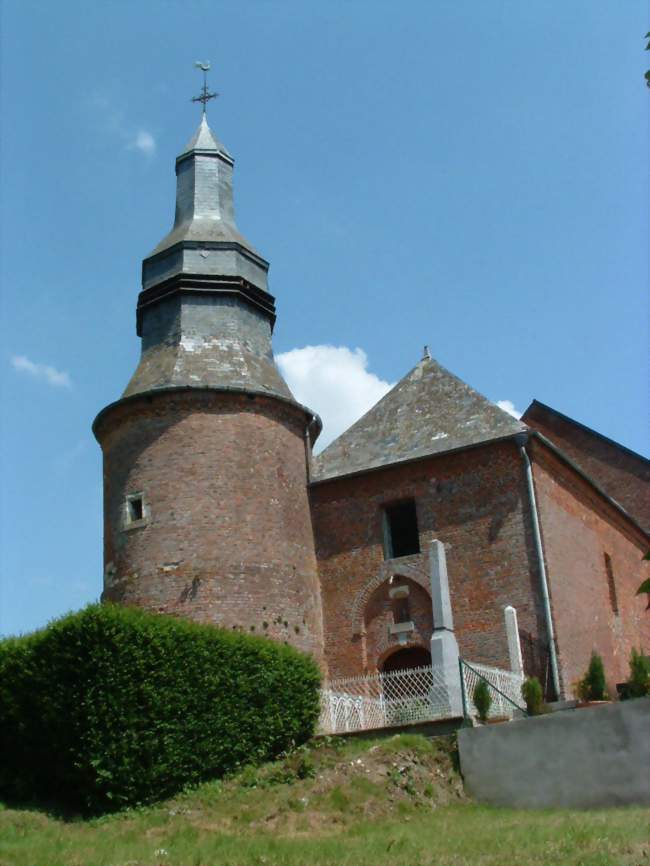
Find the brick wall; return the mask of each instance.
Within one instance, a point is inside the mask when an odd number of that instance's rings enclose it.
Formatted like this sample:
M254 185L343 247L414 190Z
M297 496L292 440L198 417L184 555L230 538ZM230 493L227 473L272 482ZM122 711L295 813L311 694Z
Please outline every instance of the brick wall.
M634 595L644 575L650 573L649 564L641 561L649 542L585 482L540 443L532 440L533 471L546 560L561 674L565 690L570 693L574 682L584 674L593 648L603 656L610 689L615 693L615 683L627 679L629 654L633 645L650 651L650 615L645 611L646 599ZM605 552L611 557L618 614L613 611L613 597L605 562Z
M470 660L509 668L503 609L509 603L517 609L520 627L535 638L545 638L522 458L512 440L371 472L361 476L318 483L311 488L312 511L322 590L327 660L331 676L347 676L375 670L392 650L398 648L397 638L389 638L388 580L392 574L402 575L414 587L410 595L416 629L412 643L428 646L430 634L430 608L428 562L425 553L384 561L382 521L382 505L410 496L415 499L422 552L434 537L445 543L455 627L462 654Z
M145 396L118 404L101 417L96 431L104 453L105 598L286 641L322 659L322 614L307 491L304 433L306 417L301 408L264 397L225 392L188 390ZM125 498L129 493L143 492L147 520L131 528L125 528Z
M538 403L534 401L521 420L544 435L561 449L628 511L646 530L650 532L650 461L625 449Z
M323 659L323 644L331 678L375 671L401 644L391 629L397 609L389 597L389 581L407 585L412 630L406 645L427 647L432 627L427 546L436 537L445 543L453 614L461 653L467 660L509 667L502 608L511 604L517 609L520 629L541 646L546 638L523 464L514 442L509 440L310 486L311 524L304 452L305 415L299 408L271 398L200 390L156 394L120 402L101 417L96 431L104 452L106 598L284 640ZM611 685L625 678L631 645L650 647L650 618L644 610L645 600L633 596L643 576L644 537L541 443L532 440L531 447L562 676L567 687L584 672L592 646L603 654ZM414 498L422 553L385 560L382 517L385 505ZM145 521L129 528L125 525L125 503L128 493L144 494ZM527 672L545 676L541 661L530 652ZM615 590L607 577L604 554L611 557ZM619 614L611 609L614 590Z

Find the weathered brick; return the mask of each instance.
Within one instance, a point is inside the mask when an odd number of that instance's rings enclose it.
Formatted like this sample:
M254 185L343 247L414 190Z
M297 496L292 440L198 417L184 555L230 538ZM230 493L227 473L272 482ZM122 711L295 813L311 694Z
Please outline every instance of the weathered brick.
M540 577L523 463L515 443L511 440L312 485L311 498L323 601L325 649L331 676L346 676L379 669L387 655L401 647L388 631L391 616L387 582L391 575L403 575L419 589L411 594L416 629L410 645L427 647L431 628L426 545L436 537L445 544L455 627L461 654L469 660L509 668L503 610L508 604L517 608L527 672L548 679L547 630L541 598ZM562 683L566 694L571 694L574 681L585 671L592 648L603 654L611 686L625 678L631 646L650 646L650 619L644 611L645 601L633 595L649 565L640 562L647 540L627 519L539 442L532 453ZM422 554L384 561L382 511L387 502L415 498ZM620 614L613 615L603 557L606 551L613 560Z
M650 651L650 616L646 610L646 599L635 594L643 578L650 575L650 564L642 559L648 545L647 539L588 484L549 450L533 440L533 468L558 648L560 670L566 693L573 693L576 681L585 673L592 650L599 652L603 658L610 691L615 695L615 684L627 679L629 655L633 646ZM614 611L605 563L605 552L611 557L618 613Z
M311 497L323 600L326 653L331 674L341 676L376 670L387 652L387 628L377 628L374 608L379 602L371 595L366 598L366 586L386 599L390 574L405 574L419 586L414 619L424 624L431 621L427 545L436 538L445 543L455 626L461 652L467 659L508 668L509 662L502 608L512 604L518 611L520 627L536 637L545 635L522 463L512 440L392 467L358 476L331 480L312 487ZM384 562L382 514L384 504L407 498L415 498L422 553ZM428 646L430 633L425 626L414 635L414 645ZM396 638L390 642L393 649L400 648Z
M305 414L298 406L262 396L212 391L160 392L118 403L101 420L97 432L104 454L105 561L107 573L104 598L275 638L292 644L322 659L322 613L307 492L305 445ZM143 526L126 529L124 519L126 495L143 491L149 515Z

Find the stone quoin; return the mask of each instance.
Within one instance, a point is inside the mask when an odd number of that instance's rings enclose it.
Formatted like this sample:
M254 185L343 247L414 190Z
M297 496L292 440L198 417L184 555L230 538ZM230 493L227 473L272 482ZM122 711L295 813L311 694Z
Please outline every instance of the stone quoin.
M176 160L176 215L171 231L144 260L135 322L142 342L140 363L120 399L101 410L93 425L104 459L104 598L284 641L314 655L330 678L406 668L456 656L540 677L548 697L569 697L594 648L603 656L611 690L626 677L630 649L650 647L650 618L635 591L649 571L642 555L650 548L650 462L536 401L520 421L487 400L425 353L421 360L383 399L316 457L311 454L322 425L316 413L295 401L272 356L275 303L267 284L269 264L236 227L233 200L233 158L209 127L204 112L198 130Z

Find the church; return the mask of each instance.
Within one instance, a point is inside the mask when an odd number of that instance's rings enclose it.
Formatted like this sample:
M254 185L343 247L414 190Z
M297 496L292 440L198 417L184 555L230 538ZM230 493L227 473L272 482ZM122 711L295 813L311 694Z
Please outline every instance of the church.
M144 261L135 319L142 357L122 396L99 412L93 426L104 460L104 599L180 616L285 642L316 657L328 681L418 667L454 657L541 678L548 699L571 697L594 649L602 655L610 689L626 679L631 648L650 648L650 615L637 591L650 565L642 559L650 547L650 461L536 400L518 421L438 364L427 351L387 395L316 457L311 454L322 426L318 415L296 401L275 364L271 347L276 304L268 286L269 263L237 229L233 203L233 157L208 126L204 108L200 126L176 160L177 188L174 225Z

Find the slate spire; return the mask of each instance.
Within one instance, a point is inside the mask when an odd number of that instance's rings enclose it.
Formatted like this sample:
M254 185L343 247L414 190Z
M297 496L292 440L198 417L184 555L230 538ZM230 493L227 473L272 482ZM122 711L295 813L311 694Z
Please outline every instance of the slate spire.
M225 147L218 139L210 128L207 122L207 117L203 113L199 127L177 159L181 159L193 151L205 151L221 153L225 157L232 163L232 158Z
M142 338L141 362L126 390L125 396L168 387L224 388L269 394L294 399L274 363L270 341L275 318L274 298L267 290L268 263L241 234L235 222L233 195L233 157L210 128L204 113L197 130L175 161L177 181L175 215L172 229L143 261L142 286L137 309L137 332Z
M174 226L143 262L143 289L147 290L161 281L179 273L193 273L202 275L241 276L258 290L267 291L268 263L240 233L235 222L233 194L233 175L234 159L208 126L206 116L202 115L198 129L176 159L176 201Z

